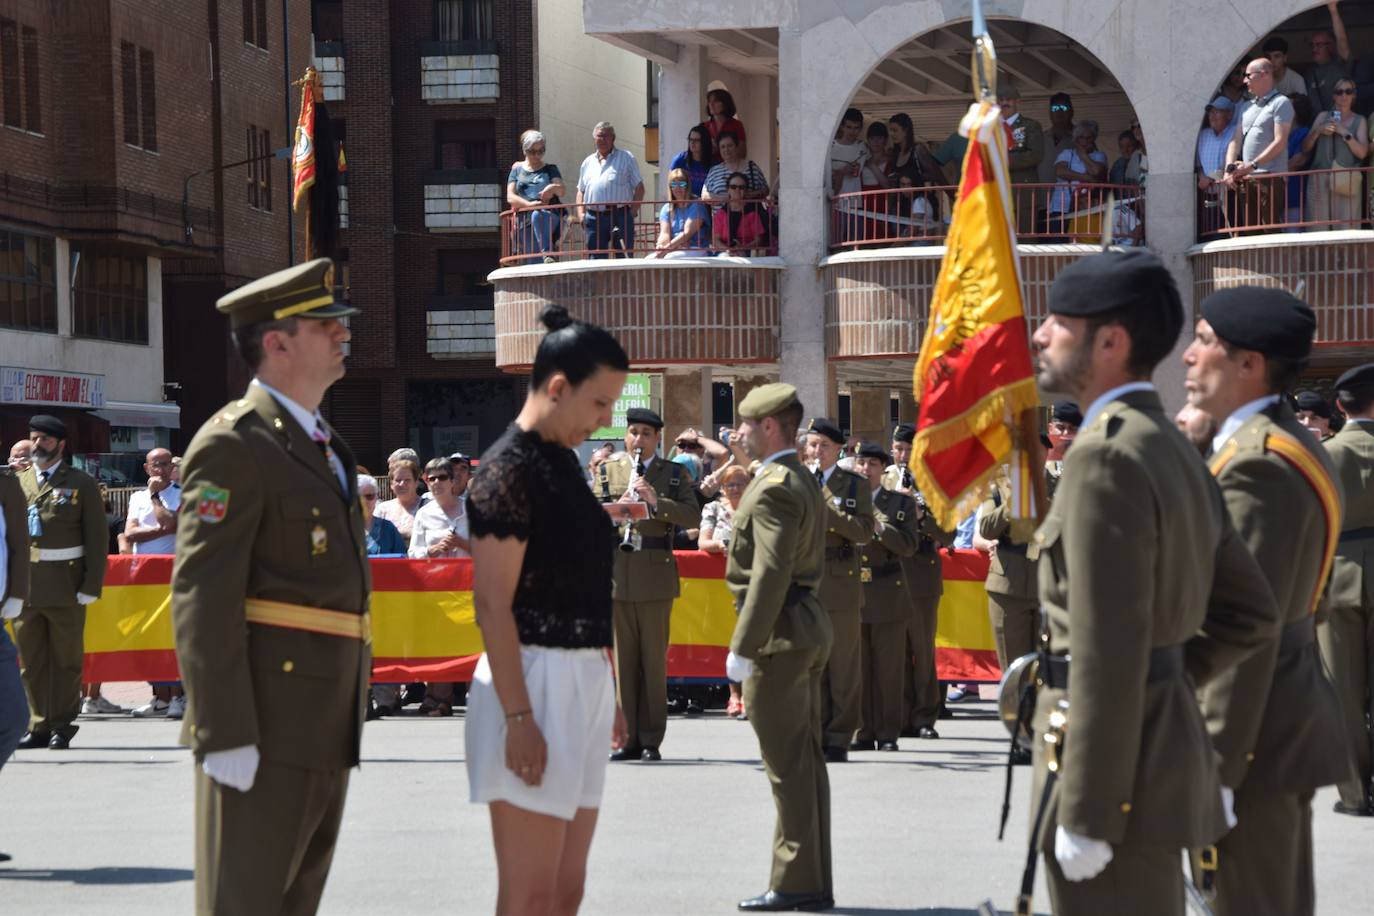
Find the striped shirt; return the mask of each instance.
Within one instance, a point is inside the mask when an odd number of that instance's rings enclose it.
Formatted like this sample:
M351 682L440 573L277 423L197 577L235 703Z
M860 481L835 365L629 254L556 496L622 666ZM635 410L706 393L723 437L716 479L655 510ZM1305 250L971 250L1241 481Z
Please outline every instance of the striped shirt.
M637 187L643 183L637 162L633 154L616 146L603 161L595 151L585 159L581 165L577 187L584 204L619 203L632 201Z
M1233 137L1237 125L1234 118L1219 136L1208 125L1199 132L1196 151L1198 168L1204 174L1213 178L1219 178L1224 172L1226 151Z

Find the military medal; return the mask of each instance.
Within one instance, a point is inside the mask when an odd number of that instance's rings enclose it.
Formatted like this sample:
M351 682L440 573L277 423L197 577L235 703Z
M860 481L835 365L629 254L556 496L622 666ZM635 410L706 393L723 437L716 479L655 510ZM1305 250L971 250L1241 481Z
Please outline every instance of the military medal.
M313 528L311 532L311 556L319 556L324 554L328 551L327 536L327 531L322 525L317 523Z

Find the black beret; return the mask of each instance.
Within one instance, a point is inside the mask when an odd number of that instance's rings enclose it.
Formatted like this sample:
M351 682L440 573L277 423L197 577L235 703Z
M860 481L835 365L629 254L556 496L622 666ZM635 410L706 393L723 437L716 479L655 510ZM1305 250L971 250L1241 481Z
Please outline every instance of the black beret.
M1354 394L1360 394L1374 389L1374 363L1367 363L1350 369L1340 376L1333 387L1338 391L1345 391Z
M880 446L875 443L864 441L859 446L856 452L856 457L880 459L886 465L891 463L891 458L887 452Z
M1285 290L1271 287L1239 286L1219 290L1201 302L1201 315L1221 339L1240 349L1257 351L1265 355L1297 360L1304 359L1310 354L1316 325L1313 310L1305 303Z
M1309 411L1323 418L1330 419L1332 415L1330 403L1318 392L1307 390L1297 392L1294 398L1294 409L1300 411Z
M845 439L840 429L825 418L812 418L804 432L822 435L841 445L845 444Z
M61 439L65 439L67 435L67 429L65 423L60 419L51 415L35 415L30 418L28 426L30 431L37 431Z
M1132 248L1121 251L1106 251L1078 259L1059 271L1051 287L1048 306L1051 313L1074 317L1087 317L1125 308L1138 307L1155 309L1163 305L1176 311L1180 329L1183 319L1182 303L1172 276L1159 258L1145 249ZM1161 293L1166 301L1161 303Z
M1071 400L1061 400L1054 404L1051 411L1051 419L1077 427L1082 425L1083 417L1079 404Z
M665 424L657 412L644 408L629 408L626 413L626 425L641 424L649 425L660 431Z
M910 444L914 441L915 429L914 424L904 423L897 426L894 431L892 438L894 442L902 442Z

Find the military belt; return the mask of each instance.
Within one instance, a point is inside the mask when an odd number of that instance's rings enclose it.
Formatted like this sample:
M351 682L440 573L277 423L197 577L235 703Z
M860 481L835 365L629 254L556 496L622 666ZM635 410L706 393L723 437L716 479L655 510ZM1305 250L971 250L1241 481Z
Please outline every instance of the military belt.
M871 569L871 579L875 580L892 576L901 573L901 563L890 563L880 567L875 567Z
M831 560L851 559L855 553L852 544L846 544L839 547L827 547L825 550L825 560Z
M997 551L1000 553L1009 553L1024 557L1027 556L1027 544L1016 544L1004 539L998 541Z
M85 546L79 545L74 547L64 548L38 548L38 557L39 561L65 561L82 558L85 554Z
M245 617L247 622L356 639L370 644L370 615L366 612L359 614L254 598L245 600Z
M1283 627L1280 634L1279 647L1278 653L1280 657L1290 654L1311 644L1315 639L1315 620L1313 616L1307 615L1302 618Z
M813 593L811 589L794 584L788 586L788 588L785 594L783 607L787 607L794 606Z
M1374 539L1374 527L1364 527L1343 531L1339 537L1339 542L1343 542L1367 539Z
M643 536L640 542L641 550L653 549L662 550L670 550L672 546L672 542L670 538L665 536Z
M1183 672L1183 645L1155 647L1150 650L1147 684L1165 681L1180 676ZM1070 657L1051 655L1041 659L1039 678L1047 686L1054 689L1068 689L1069 681Z

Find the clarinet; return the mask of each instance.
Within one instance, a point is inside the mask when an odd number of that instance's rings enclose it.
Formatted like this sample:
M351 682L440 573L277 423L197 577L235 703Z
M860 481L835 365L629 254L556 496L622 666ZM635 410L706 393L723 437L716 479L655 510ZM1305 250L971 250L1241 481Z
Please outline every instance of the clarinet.
M620 551L627 553L634 552L640 549L640 537L635 530L633 521L627 521L622 524L622 539L618 546ZM642 449L636 448L633 454L633 463L631 469L630 477L626 492L632 492L639 478L638 468L641 461Z

